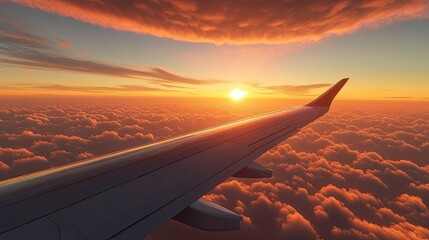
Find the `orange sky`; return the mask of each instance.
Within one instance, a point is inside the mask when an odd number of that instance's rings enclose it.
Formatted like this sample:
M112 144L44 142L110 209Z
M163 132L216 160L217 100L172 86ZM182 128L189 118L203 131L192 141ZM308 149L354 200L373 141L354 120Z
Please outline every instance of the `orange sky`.
M346 77L351 79L341 97L351 99L374 99L429 100L429 62L429 35L428 6L425 0L402 1L398 0L388 1L384 0L352 2L334 1L328 3L314 0L311 4L300 1L277 1L244 3L232 1L215 2L207 1L161 1L155 2L139 1L102 3L95 1L89 3L77 0L69 1L33 1L18 0L0 3L0 68L0 94L6 95L134 96L155 97L228 97L230 91L237 88L247 92L247 98L313 98L340 79Z

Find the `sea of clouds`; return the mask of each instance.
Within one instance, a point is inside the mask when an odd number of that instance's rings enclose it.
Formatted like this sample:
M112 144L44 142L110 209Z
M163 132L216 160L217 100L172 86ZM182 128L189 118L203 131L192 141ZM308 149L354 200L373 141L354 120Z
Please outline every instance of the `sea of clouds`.
M207 194L205 198L228 208L243 216L241 231L227 233L213 233L196 230L171 220L147 238L150 239L253 239L429 239L429 111L422 105L412 107L405 104L364 102L338 104L326 115L303 129L297 134L259 158L257 162L274 170L274 178L256 180L230 178ZM276 109L274 104L268 108L259 106L233 107L229 105L163 103L159 104L118 104L97 103L93 104L70 104L19 106L4 106L0 108L0 180L93 157L115 151L167 138Z

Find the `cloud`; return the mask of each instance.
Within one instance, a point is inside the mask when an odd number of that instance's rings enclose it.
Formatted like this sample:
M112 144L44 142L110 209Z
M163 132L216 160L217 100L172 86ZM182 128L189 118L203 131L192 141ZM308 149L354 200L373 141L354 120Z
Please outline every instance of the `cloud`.
M0 59L0 62L4 64L23 66L29 68L48 70L57 70L93 74L115 77L132 78L139 78L148 80L159 81L167 83L176 83L197 85L224 83L227 81L215 80L202 80L183 77L166 71L156 67L145 70L106 63L90 60L69 57L62 54L52 54L45 52L17 52L7 53L7 57ZM128 89L126 85L119 88L115 88L114 90L124 90ZM49 88L52 88L59 85L54 85ZM89 90L93 90L90 87Z
M62 39L58 39L58 45L62 47L67 48L71 47L71 43L67 41Z
M89 152L82 152L84 153L80 153L77 155L77 159L80 160L92 158L95 156L91 153Z
M311 223L300 214L296 212L295 213L289 214L287 215L286 220L282 225L282 231L284 231L287 238L294 239L317 239L319 238Z
M0 147L0 159L4 160L0 162L0 173L3 173L0 176L0 180L18 175L20 175L40 170L50 167L49 163L45 157L36 155L32 152L26 149L22 148L4 148Z
M389 22L424 17L426 4L425 0L412 0L408 1L396 0L332 1L320 1L304 2L299 0L287 1L278 0L265 2L257 1L200 1L196 0L176 1L141 1L135 0L119 1L90 1L76 0L43 1L13 0L18 3L52 13L72 18L95 25L122 31L127 31L192 42L231 43L282 43L300 40L317 40L333 34L343 34L352 32L363 27L372 27Z
M321 83L323 84L319 84L299 85L288 85L268 86L262 88L268 90L269 90L277 92L290 94L295 95L307 95L311 90L320 88L324 88L332 85L333 84L325 83Z
M397 208L396 210L408 219L423 226L429 222L429 210L423 201L419 196L414 196L404 193L399 196L394 203L395 207Z
M0 172L5 172L11 169L10 168L10 167L1 161L0 162Z
M56 84L54 85L23 85L15 87L13 89L27 90L31 90L38 89L36 90L56 91L77 92L100 93L124 92L128 92L132 91L137 92L158 92L156 91L169 92L174 90L162 88L152 87L141 85L121 85L113 87L107 87L85 86L71 86ZM170 88L174 88L171 85Z
M32 156L34 157L30 157L18 159L13 161L12 163L12 167L21 172L31 172L41 170L49 167L49 164L46 158L41 156Z
M298 237L304 239L424 239L428 236L429 170L427 159L429 136L425 131L429 126L429 120L426 116L427 108L404 107L405 111L398 114L397 104L382 108L382 103L358 103L359 111L353 111L349 102L338 101L330 113L302 130L294 136L262 156L255 161L274 170L273 178L258 180L232 178L219 185L203 198L230 209L243 216L242 230L229 233L214 233L199 231L175 222L169 222L151 235L149 239L224 239L294 239ZM0 135L0 175L2 179L101 155L109 152L139 145L268 111L267 105L235 108L226 105L208 104L204 102L152 102L134 102L119 103L114 101L86 104L67 104L59 101L54 104L39 104L33 99L30 106L0 108L0 129L4 130Z
M44 48L48 49L50 44L45 38L41 37L36 34L33 34L29 27L12 18L8 17L5 15L0 18L0 39L2 40L0 43L0 50L2 51L9 52L15 50L8 47L13 47L20 48L23 50L28 50L40 48Z
M17 149L11 148L0 148L0 158L8 160L6 163L8 162L12 162L15 160L30 157L34 156L34 153L26 149L22 148Z
M88 92L107 91L166 91L170 89L180 90L180 85L205 85L227 83L227 81L219 80L208 80L185 77L158 67L133 67L104 62L75 56L68 51L65 51L64 46L71 47L63 39L58 42L49 40L34 33L25 25L5 16L0 16L0 64L13 65L34 69L74 72L88 74L93 74L114 77L142 79L148 83L157 85L163 88L156 88L147 86L133 85L123 85L115 87L93 87L73 86L51 85L36 86L37 89L47 90L84 91ZM59 44L63 48L58 48Z
M359 153L358 151L351 150L344 144L335 144L333 145L328 146L324 149L323 150L323 154L325 158L345 163L349 163L349 164L354 161L357 157Z

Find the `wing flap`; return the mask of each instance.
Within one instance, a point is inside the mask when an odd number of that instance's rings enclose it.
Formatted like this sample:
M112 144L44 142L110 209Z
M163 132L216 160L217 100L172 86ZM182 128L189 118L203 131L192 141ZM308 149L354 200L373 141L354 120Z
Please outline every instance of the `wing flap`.
M210 202L203 199L199 199L181 212L173 218L175 220L185 224L202 230L211 231L232 231L240 229L241 216L223 207Z
M265 167L256 163L253 162L243 168L238 172L233 175L233 177L246 178L268 178L272 177L273 173L273 170Z

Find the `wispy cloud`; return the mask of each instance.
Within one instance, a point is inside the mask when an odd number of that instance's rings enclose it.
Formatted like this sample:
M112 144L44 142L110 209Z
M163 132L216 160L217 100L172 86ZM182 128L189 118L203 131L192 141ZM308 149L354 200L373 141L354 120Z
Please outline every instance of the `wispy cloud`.
M44 38L33 33L26 26L6 17L0 17L0 64L15 65L30 68L48 70L66 71L101 75L113 77L143 79L153 84L177 84L200 85L225 83L228 81L216 80L210 80L191 78L178 75L158 67L132 67L109 63L75 56L69 52L59 48L59 45L66 47L71 45L67 41L63 40L57 42Z
M71 43L68 41L62 39L58 39L58 45L63 47L67 48L71 47Z
M38 85L30 87L34 89L45 90L65 91L76 92L98 92L96 93L103 92L109 93L114 92L127 92L131 91L140 92L148 92L161 91L165 92L172 91L172 90L165 89L153 87L144 86L140 85L122 85L111 87L84 86L77 86L57 85Z
M300 40L318 40L333 34L343 34L352 32L362 27L372 26L399 20L425 17L426 0L400 0L324 1L320 0L314 1L291 0L287 1L278 0L268 1L205 1L197 0L175 1L160 0L156 1L133 0L117 1L99 1L65 0L50 1L46 0L35 1L31 0L12 0L18 3L45 11L76 19L88 23L118 30L147 34L179 40L194 42L232 43L283 43Z
M329 83L320 83L322 84L318 84L298 85L279 85L271 86L259 87L262 89L276 92L289 94L292 95L305 95L309 94L309 92L315 89L323 88L333 85Z
M415 97L405 96L390 96L388 97L384 97L382 98L393 99L411 99Z

